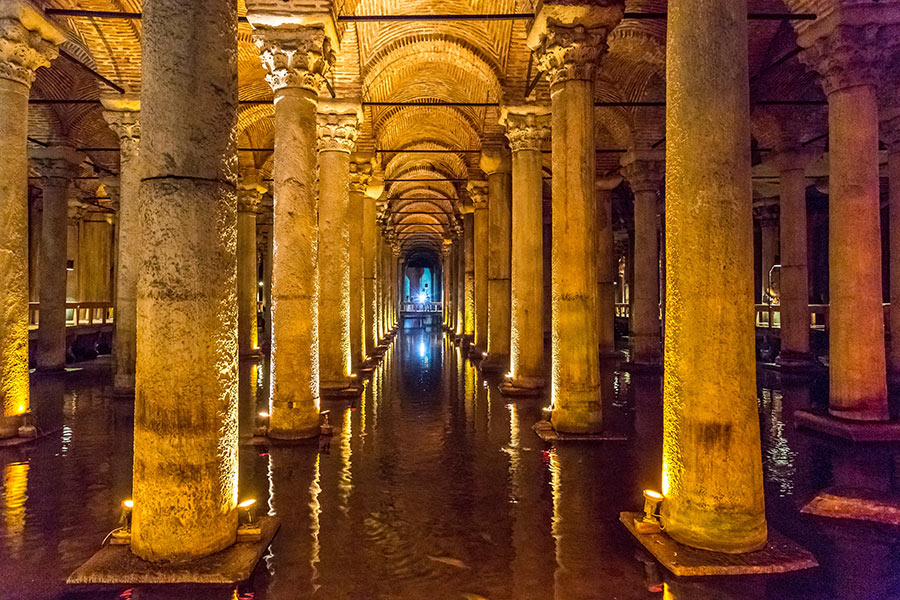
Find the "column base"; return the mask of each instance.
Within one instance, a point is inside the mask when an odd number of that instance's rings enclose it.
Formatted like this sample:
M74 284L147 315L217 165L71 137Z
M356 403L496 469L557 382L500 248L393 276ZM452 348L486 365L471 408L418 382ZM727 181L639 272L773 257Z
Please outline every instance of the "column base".
M497 355L488 353L488 356L481 361L480 367L483 371L490 372L506 371L509 367L509 355Z
M473 343L467 347L467 353L470 360L477 362L484 360L488 356L487 352Z
M532 427L538 437L545 442L562 442L573 441L577 442L600 441L627 441L627 436L618 433L610 432L602 432L574 433L562 432L556 429L550 421L539 421Z
M242 352L239 355L239 360L257 360L261 358L262 354L261 349L257 348L258 349Z
M544 378L506 378L499 386L500 393L505 396L516 397L538 397L543 395L546 382Z
M875 490L856 488L832 487L821 491L808 503L801 509L802 513L823 517L871 522L894 526L900 526L900 501L893 495L882 493Z
M821 369L822 365L817 361L815 356L811 353L802 353L787 351L782 351L775 360L775 365L781 370L785 372L792 372L803 373L815 370Z
M320 385L320 395L324 398L354 398L360 396L364 389L364 386L361 381L356 381L355 379L342 384L324 384Z
M796 426L855 442L900 442L900 421L854 421L840 418L830 414L825 414L804 410L799 410L794 413Z
M752 552L737 554L723 553L698 549L678 543L662 531L644 533L638 530L638 524L642 522L643 514L635 512L621 512L619 519L643 547L647 550L667 569L676 576L711 576L783 573L817 567L818 563L812 554L793 541L783 536L773 529L769 529L767 544L761 549Z
M67 578L67 585L91 588L100 586L123 585L186 584L233 585L247 580L273 540L280 526L277 517L263 516L258 519L261 532L257 539L237 542L231 546L215 554L186 563L172 564L147 562L134 555L128 545L105 545Z

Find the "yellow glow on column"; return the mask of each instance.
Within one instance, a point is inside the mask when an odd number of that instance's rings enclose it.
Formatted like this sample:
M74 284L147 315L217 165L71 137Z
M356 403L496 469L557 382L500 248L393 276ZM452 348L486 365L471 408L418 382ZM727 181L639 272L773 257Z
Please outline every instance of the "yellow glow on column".
M322 510L319 500L319 495L323 489L320 486L320 465L321 455L317 454L314 473L314 477L309 489L311 498L310 505L311 513L311 523L310 527L312 534L313 542L310 557L310 563L312 574L312 581L315 581L318 577L317 565L320 561L320 545L319 541L320 527L320 517Z
M341 464L340 481L338 486L341 503L340 508L345 515L349 515L349 502L352 491L352 462L351 464L352 452L351 443L352 433L351 410L347 409L344 413L343 426L342 424L340 449L341 453Z
M25 528L27 491L29 464L22 462L7 464L4 470L4 537L8 540L7 544L12 556L17 557L22 548Z

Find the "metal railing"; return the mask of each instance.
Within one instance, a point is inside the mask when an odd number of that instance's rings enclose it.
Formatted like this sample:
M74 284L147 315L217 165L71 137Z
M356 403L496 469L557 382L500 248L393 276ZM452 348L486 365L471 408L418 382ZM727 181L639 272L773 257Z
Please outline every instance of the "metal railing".
M630 318L631 306L629 303L616 303L615 310L615 316L621 318Z
M442 302L403 302L401 306L401 312L406 313L442 313Z
M87 302L85 303L66 303L66 326L71 327L108 324L114 321L114 308L111 303L99 302ZM40 303L32 302L29 306L29 328L38 328L40 323Z

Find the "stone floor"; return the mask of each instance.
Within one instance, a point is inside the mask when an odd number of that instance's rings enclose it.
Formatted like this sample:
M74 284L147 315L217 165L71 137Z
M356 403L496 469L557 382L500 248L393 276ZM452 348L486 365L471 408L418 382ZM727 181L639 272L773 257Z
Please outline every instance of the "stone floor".
M617 518L621 511L640 508L642 488L659 488L661 441L660 378L609 372L604 378L609 429L628 434L628 442L566 443L556 448L540 441L532 430L545 398L506 400L435 330L414 329L401 333L357 404L329 403L336 434L329 444L295 447L241 447L240 498L255 497L282 521L282 530L250 581L238 589L124 589L76 594L65 588L65 577L94 553L117 520L119 503L130 494L132 403L111 397L109 359L97 359L78 372L33 379L34 406L42 429L62 429L30 446L0 450L0 598L5 600L150 598L243 599L413 600L762 599L888 600L900 598L900 529L800 514L805 503L824 487L843 486L900 495L900 449L842 443L793 427L793 411L824 402L824 382L780 382L778 373L760 370L760 409L769 525L812 551L822 567L785 575L703 579L674 579L639 548ZM255 414L266 404L265 363L242 365L241 408L243 433L249 438Z

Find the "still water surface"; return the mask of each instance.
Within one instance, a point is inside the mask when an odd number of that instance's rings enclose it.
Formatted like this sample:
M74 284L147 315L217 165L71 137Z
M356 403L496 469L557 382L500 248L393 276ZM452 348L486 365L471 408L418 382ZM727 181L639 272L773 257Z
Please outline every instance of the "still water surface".
M900 532L800 515L798 508L818 490L837 483L900 492L900 462L896 451L842 445L793 429L792 411L823 399L822 382L781 384L776 374L760 371L760 408L769 524L812 550L823 567L790 575L676 581L635 545L618 520L619 511L639 508L642 488L659 488L661 437L660 379L610 371L603 376L608 428L628 434L629 441L548 446L531 432L545 399L505 400L436 328L403 331L355 405L326 401L336 433L330 442L268 449L241 445L240 497L256 497L263 508L281 519L282 529L251 580L237 590L200 588L128 589L75 593L65 588L64 577L92 554L116 523L118 506L131 487L132 403L111 396L109 363L101 360L63 376L33 378L33 405L42 427L56 432L25 449L0 450L0 599L101 599L132 598L394 600L818 599L853 600L900 599ZM266 406L266 363L241 366L241 416L243 436L248 437L256 414Z

